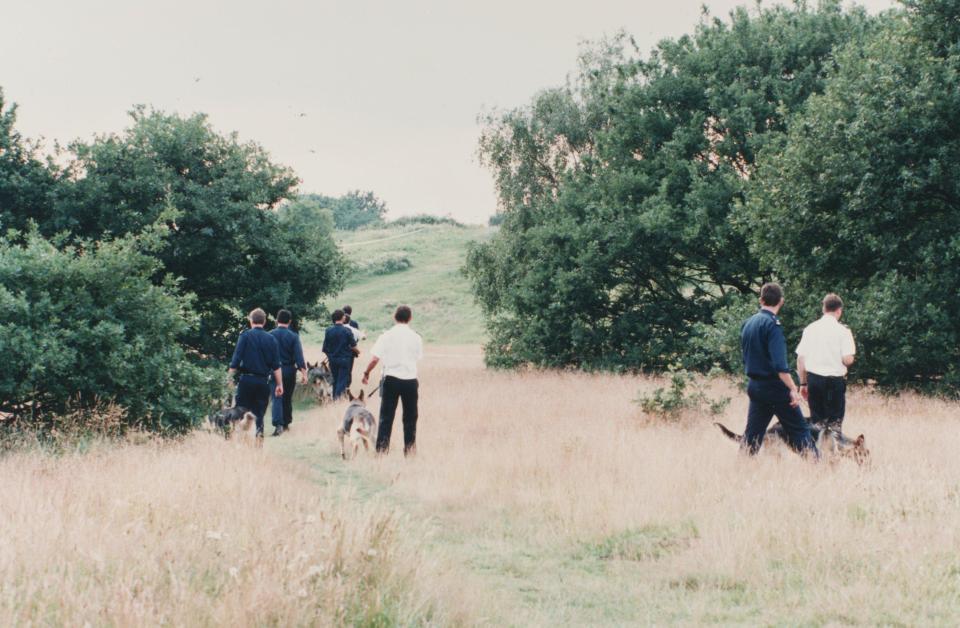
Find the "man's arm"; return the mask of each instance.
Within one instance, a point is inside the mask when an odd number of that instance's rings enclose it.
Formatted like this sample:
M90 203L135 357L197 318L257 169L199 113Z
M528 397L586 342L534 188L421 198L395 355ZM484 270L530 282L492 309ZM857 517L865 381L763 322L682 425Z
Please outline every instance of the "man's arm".
M228 369L228 373L232 374L236 372L240 365L242 351L245 344L246 338L245 334L241 334L238 341Z
M792 378L786 358L786 343L782 328L777 325L769 336L768 349L771 360L778 372L779 378L790 391L791 406L796 407L800 405L801 398L797 387Z
M369 377L372 370L376 367L379 362L379 358L377 356L373 356L370 362L364 372L362 383L365 385L369 383Z

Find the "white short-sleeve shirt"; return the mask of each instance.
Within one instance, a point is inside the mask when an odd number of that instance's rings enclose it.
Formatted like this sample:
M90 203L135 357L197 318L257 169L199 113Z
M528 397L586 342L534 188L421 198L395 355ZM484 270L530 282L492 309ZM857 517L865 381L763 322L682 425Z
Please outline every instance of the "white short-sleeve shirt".
M383 375L408 380L417 379L417 363L423 356L422 338L406 324L397 324L378 338L371 352L373 356L379 359L383 368Z
M797 355L804 358L806 371L826 377L837 377L846 375L847 369L842 360L843 356L855 355L856 351L853 335L849 328L839 322L833 315L825 314L822 318L812 323L805 328L800 342L796 350Z

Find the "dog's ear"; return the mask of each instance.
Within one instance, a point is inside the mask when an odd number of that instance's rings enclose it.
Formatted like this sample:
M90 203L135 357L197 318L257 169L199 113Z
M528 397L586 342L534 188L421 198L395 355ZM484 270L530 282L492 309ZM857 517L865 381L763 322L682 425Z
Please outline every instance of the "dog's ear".
M865 438L864 434L860 434L857 438L854 443L854 446L859 447L863 447L865 442Z
M365 396L365 391L361 389L361 393L359 395L358 399L361 401L363 401Z
M352 401L355 399L351 391L349 390L346 391L349 400Z

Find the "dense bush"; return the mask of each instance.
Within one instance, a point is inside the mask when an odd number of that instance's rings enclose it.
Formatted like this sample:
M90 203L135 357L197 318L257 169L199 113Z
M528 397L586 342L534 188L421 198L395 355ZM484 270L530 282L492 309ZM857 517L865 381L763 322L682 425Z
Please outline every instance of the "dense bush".
M427 214L417 214L419 215L407 216L399 218L390 222L390 226L428 225L448 225L458 227L464 227L464 224L448 216L439 216Z
M358 274L369 275L385 275L404 271L412 267L412 262L408 256L403 254L383 254L383 255L366 258L362 261L356 264L355 270Z
M84 408L120 408L127 424L160 431L177 431L188 427L203 416L218 394L222 373L195 365L178 341L194 319L191 300L178 295L175 284L155 285L151 280L161 267L156 259L141 252L143 245L158 246L155 235L96 244L84 243L59 249L36 234L29 234L20 245L0 241L0 311L5 312L0 325L0 352L4 357L4 377L0 379L0 410L17 424L33 427L55 425L60 415L76 413Z

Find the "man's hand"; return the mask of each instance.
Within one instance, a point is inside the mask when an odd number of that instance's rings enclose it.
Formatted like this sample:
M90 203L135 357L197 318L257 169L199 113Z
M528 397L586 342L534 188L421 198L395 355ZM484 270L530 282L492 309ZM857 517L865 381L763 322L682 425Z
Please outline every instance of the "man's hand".
M805 401L809 402L809 390L807 386L803 386L801 387L800 388L800 394Z
M284 392L283 386L281 385L277 385L275 391L275 396L278 397L282 397Z
M366 386L369 382L369 373L365 372L362 379L362 384Z
M301 378L301 383L303 384L307 384L308 380L308 374L306 369L301 369L300 372Z
M792 390L790 393L791 404L790 402L791 407L799 407L801 403L802 399L800 395L796 390Z

